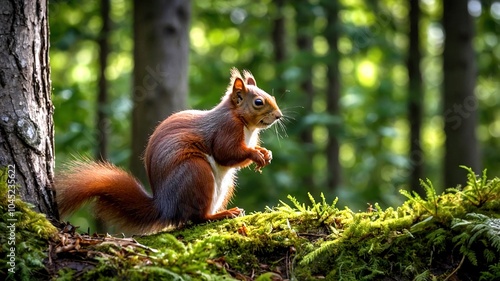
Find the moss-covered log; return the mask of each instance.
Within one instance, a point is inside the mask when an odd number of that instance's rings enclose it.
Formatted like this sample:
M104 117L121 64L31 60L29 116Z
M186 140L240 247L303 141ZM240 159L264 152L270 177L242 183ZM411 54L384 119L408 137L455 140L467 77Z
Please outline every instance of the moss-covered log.
M243 217L168 231L149 236L131 238L95 237L74 234L70 231L60 232L60 240L51 242L51 259L45 258L46 269L34 267L39 273L52 274L53 278L73 280L139 280L143 279L164 280L443 280L497 280L500 276L500 179L487 180L486 174L479 178L469 169L468 183L461 189L450 189L438 196L430 181L422 182L426 192L426 199L403 191L408 200L398 207L383 210L376 204L364 212L354 212L347 208L337 209L337 200L328 204L323 198L318 204L311 195L311 203L303 204L290 197L288 203L282 202L277 207ZM37 251L48 253L47 235L37 235L34 229L23 228L23 235L28 235ZM40 264L42 259L38 256L27 258L38 260L34 264ZM2 216L2 230L7 216Z

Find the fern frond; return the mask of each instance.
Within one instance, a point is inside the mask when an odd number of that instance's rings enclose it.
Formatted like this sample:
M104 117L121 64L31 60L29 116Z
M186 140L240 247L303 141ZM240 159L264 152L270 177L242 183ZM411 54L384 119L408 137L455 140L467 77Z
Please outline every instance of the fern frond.
M488 271L485 271L481 272L481 276L479 280L480 281L498 280L500 276L500 262L496 262L498 263L489 266Z
M477 256L473 249L475 243L481 243L485 246L485 250L483 251L483 255L486 261L493 261L500 252L500 219L491 218L482 214L470 213L465 216L467 219L455 219L452 223L452 228L461 228L462 232L453 238L453 242L460 246L460 252L466 256L472 264L477 265Z
M488 232L488 238L491 243L491 244L496 250L496 251L500 253L500 219L490 219L487 223L490 228Z
M467 257L468 260L475 266L479 265L478 264L477 256L476 256L475 252L463 246L463 247L460 248L460 252Z
M446 242L449 238L448 233L445 229L441 228L437 228L437 229L429 233L426 237L428 239L430 244L434 247L438 248L442 248L446 246Z
M476 207L480 207L484 204L490 201L497 200L500 189L500 178L495 178L492 180L488 180L487 175L487 169L483 170L482 176L478 180L478 177L471 168L464 166L459 166L468 172L467 177L467 185L461 193L464 197L467 200Z
M431 275L431 274L430 270L425 270L425 271L417 275L412 279L415 281L426 281L430 279Z
M436 190L433 185L431 181L428 179L425 181L421 179L420 184L423 188L425 192L426 196L425 200L421 198L419 194L415 192L410 193L409 191L404 190L400 190L400 192L403 196L407 197L410 201L419 205L423 208L434 217L439 218L438 214L439 208L439 204L438 202L440 197L437 194Z
M423 187L426 194L426 199L434 201L437 198L437 194L435 189L432 183L429 179L426 179L426 181L420 179L420 185Z
M418 193L414 192L410 192L406 190L400 190L399 192L408 199L413 202L423 201L419 195Z
M483 253L485 258L488 263L492 263L493 261L497 260L497 256L494 251L493 251L489 249L485 249Z

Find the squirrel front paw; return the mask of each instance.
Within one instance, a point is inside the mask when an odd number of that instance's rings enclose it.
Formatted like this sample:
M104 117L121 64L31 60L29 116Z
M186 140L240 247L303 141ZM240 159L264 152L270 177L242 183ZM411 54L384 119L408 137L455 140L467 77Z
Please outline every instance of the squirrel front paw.
M261 173L261 169L271 163L272 157L272 152L262 147L257 147L255 148L256 152L254 154L255 158L254 156L252 159L256 164L256 166L255 170Z

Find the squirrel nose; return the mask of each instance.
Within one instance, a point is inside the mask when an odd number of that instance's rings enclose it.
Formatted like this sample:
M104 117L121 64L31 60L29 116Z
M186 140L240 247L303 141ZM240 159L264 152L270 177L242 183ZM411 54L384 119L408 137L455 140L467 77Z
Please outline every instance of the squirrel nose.
M283 116L281 112L279 111L278 110L275 114L275 119L278 120Z

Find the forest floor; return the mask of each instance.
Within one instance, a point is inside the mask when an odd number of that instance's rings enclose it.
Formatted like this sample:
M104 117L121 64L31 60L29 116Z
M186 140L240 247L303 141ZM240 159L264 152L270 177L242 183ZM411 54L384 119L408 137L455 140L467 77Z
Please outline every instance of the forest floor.
M500 280L500 179L487 179L485 174L480 178L470 171L468 182L464 188L448 190L439 196L429 181L422 183L427 193L425 198L402 191L407 200L400 206L383 210L376 204L361 212L337 208L337 200L328 204L323 197L317 202L311 195L309 204L300 203L292 197L275 208L237 218L191 226L147 236L125 237L81 234L70 224L57 230L36 217L41 226L29 230L30 223L19 223L19 234L30 237L25 248L17 247L16 274L8 274L3 260L0 270L13 280L23 279L92 280L270 280ZM18 201L18 209L29 214Z

